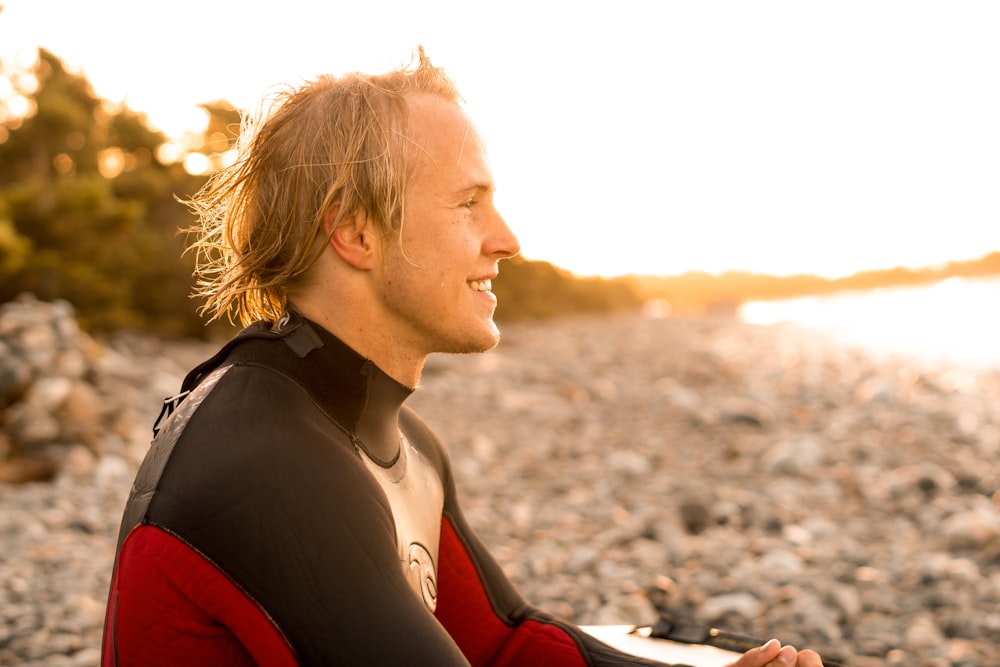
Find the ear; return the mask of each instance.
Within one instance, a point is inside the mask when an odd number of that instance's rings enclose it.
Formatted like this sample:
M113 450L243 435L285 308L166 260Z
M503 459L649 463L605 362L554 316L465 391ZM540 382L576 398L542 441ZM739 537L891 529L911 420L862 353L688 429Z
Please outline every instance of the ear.
M366 270L373 266L377 250L377 244L374 231L368 223L366 216L361 211L337 221L338 205L330 206L324 217L324 229L328 236L330 245L341 259L354 268Z

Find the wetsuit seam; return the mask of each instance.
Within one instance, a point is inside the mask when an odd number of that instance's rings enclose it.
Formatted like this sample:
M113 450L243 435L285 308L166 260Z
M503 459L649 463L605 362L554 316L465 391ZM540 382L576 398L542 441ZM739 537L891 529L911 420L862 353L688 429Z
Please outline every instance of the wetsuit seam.
M234 586L239 590L241 594L253 604L281 637L285 645L295 658L297 664L302 664L293 645L284 631L263 605L220 564L197 547L184 538L178 533L166 526L151 521L147 521L142 524L162 531L176 539L194 552L218 571Z
M119 593L116 589L114 597L114 613L112 623L111 634L113 663L115 667L117 667L120 663L118 643L118 622L119 602L120 598Z
M475 552L460 530L455 528L458 524L455 517L448 509L444 509L441 516L447 519L453 528L454 534L461 543L465 553L472 563L478 577L482 581L487 580L483 569ZM488 586L481 586L495 616L503 623L511 628L516 628L519 624L500 609L491 591ZM520 614L525 609L530 606L523 603L516 608L514 615Z

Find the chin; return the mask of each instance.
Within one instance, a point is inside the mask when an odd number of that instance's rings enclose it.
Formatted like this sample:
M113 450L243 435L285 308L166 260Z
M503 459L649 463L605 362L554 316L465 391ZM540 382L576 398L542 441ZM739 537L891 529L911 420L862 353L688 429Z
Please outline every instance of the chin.
M448 345L449 349L440 351L459 354L470 353L481 353L491 350L499 343L500 335L498 328L492 320L486 323L477 323L475 327L471 327L464 332L466 335L454 337Z

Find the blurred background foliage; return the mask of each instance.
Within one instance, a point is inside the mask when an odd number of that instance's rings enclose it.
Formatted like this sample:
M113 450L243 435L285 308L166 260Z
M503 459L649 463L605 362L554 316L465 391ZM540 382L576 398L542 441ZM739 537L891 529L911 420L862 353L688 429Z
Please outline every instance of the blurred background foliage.
M187 239L180 231L195 222L187 208L177 200L192 196L231 152L239 131L240 112L225 100L200 105L209 118L203 134L178 141L150 128L144 115L96 97L86 78L68 71L56 56L42 49L32 72L11 71L0 62L0 159L0 304L28 291L41 300L65 299L74 305L81 325L89 331L145 330L166 337L206 337L233 332L226 321L206 326L191 298L193 255L183 253ZM498 319L545 318L568 313L592 313L637 308L656 299L659 312L677 315L734 314L741 302L784 298L882 286L926 283L952 276L994 275L1000 273L1000 252L981 259L928 269L888 269L832 280L809 275L780 277L734 272L712 275L695 271L676 276L626 276L610 279L578 276L545 262L518 258L504 263L493 287L499 298Z
M503 320L532 318L541 319L565 314L609 312L637 308L642 302L638 291L627 278L581 277L543 261L530 261L518 256L501 264L499 276L493 282L493 290L499 299L495 318Z
M53 54L41 50L32 78L16 72L2 72L28 103L27 113L17 115L4 108L0 148L0 301L8 301L27 291L42 300L64 299L73 304L83 327L93 330L150 329L171 337L207 334L190 298L192 258L183 255L184 239L177 231L192 224L189 212L175 199L195 193L205 178L189 174L180 161L167 162L160 157L167 138L147 126L143 115L98 99L85 79L67 71Z

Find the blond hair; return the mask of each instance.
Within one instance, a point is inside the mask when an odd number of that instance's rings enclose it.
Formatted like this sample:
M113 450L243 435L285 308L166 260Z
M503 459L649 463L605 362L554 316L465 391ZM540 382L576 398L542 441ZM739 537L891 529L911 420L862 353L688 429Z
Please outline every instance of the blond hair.
M459 103L458 89L442 70L433 66L420 47L417 63L380 75L353 73L338 77L324 75L297 88L280 92L269 107L261 105L255 117L244 116L235 164L213 174L201 190L186 202L198 218L192 230L197 239L188 248L196 253L194 296L206 299L199 311L211 321L225 314L232 321L277 320L284 313L289 289L301 283L324 249L324 218L334 204L337 208L331 231L344 219L359 213L380 233L387 236L401 226L405 188L410 162L405 94L425 91Z

